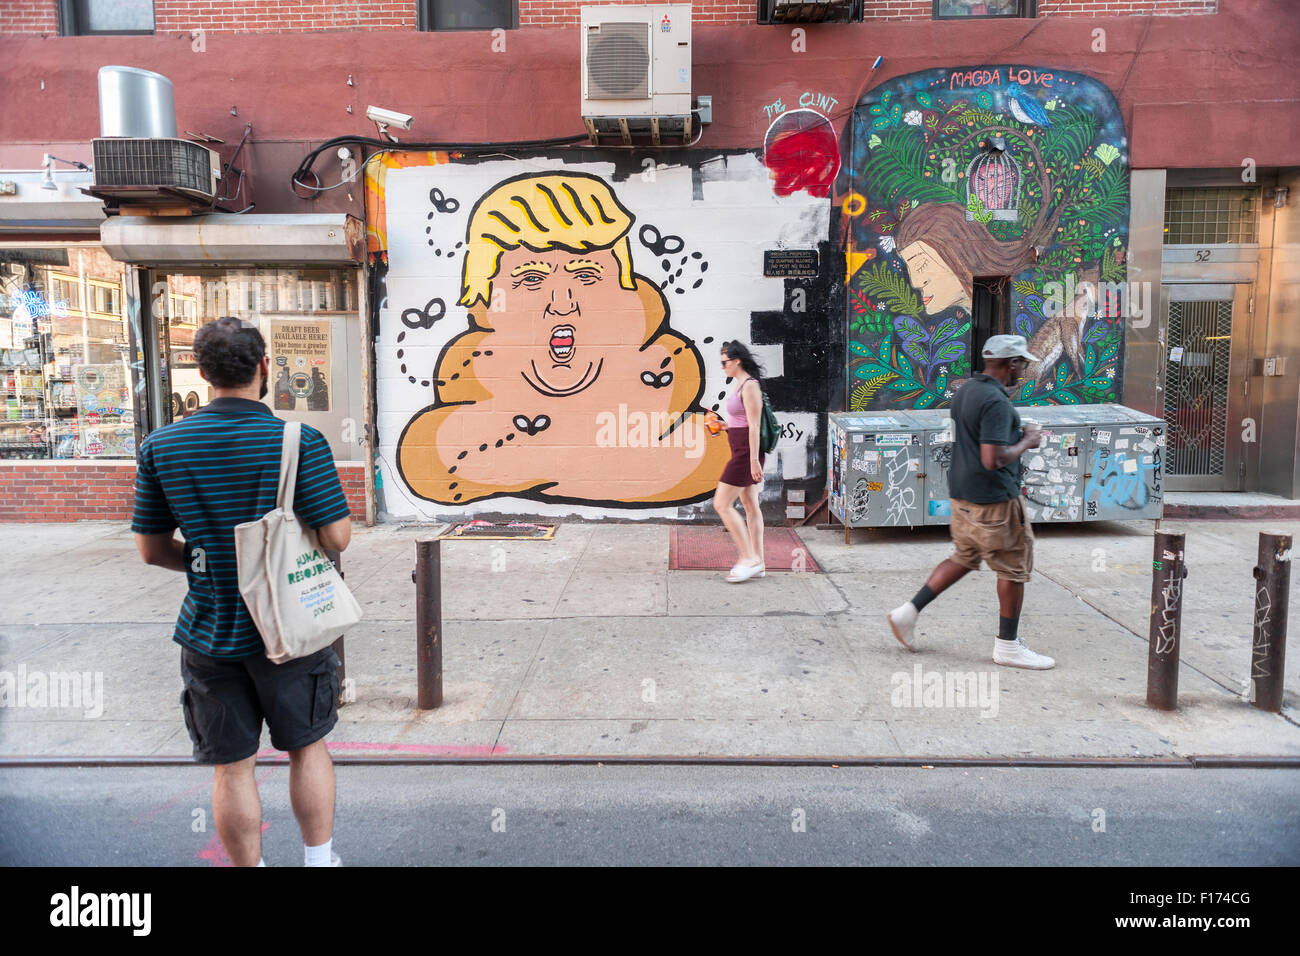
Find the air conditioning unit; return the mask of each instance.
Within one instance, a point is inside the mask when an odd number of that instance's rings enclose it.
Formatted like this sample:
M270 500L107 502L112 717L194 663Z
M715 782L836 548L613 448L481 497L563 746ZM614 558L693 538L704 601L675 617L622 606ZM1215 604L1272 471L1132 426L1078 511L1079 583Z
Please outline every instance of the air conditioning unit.
M593 145L617 141L629 145L636 139L647 139L654 145L689 141L692 135L691 88L691 6L685 3L581 7L582 115Z
M207 207L214 202L221 168L219 155L215 151L194 142L173 138L106 137L92 140L94 163L94 185L86 190L90 194L118 205Z

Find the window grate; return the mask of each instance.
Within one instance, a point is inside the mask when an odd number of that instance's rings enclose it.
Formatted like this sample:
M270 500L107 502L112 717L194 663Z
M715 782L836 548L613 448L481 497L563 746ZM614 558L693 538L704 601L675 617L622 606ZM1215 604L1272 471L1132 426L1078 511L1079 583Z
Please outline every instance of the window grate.
M1173 188L1166 191L1164 244L1212 244L1255 243L1258 238L1259 203L1257 190L1248 188Z

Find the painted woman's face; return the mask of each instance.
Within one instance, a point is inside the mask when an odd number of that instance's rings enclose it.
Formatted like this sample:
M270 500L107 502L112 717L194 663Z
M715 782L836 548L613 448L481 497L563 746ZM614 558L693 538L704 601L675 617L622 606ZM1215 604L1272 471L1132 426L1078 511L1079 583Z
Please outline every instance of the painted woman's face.
M929 245L919 240L901 250L901 256L907 267L912 285L920 294L924 310L928 314L938 314L957 304L970 311L972 302L958 277Z

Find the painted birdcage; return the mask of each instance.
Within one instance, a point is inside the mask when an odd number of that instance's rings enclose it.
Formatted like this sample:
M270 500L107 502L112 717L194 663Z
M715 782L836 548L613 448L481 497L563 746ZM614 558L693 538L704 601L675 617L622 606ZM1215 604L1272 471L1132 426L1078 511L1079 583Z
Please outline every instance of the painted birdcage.
M1022 174L1019 164L1006 149L991 145L976 156L968 166L966 175L967 221L974 221L979 207L995 221L1014 221L1018 220ZM971 200L978 199L978 204Z

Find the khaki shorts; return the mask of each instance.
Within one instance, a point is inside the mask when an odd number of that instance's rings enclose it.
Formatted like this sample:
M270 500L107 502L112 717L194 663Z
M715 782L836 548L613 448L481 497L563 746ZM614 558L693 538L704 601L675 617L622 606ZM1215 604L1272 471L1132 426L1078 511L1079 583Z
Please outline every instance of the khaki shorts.
M1033 564L1034 535L1025 513L1023 498L1018 497L1004 502L981 504L952 499L950 531L955 550L950 560L966 568L978 571L982 558L1000 579L1025 583L1030 580Z

